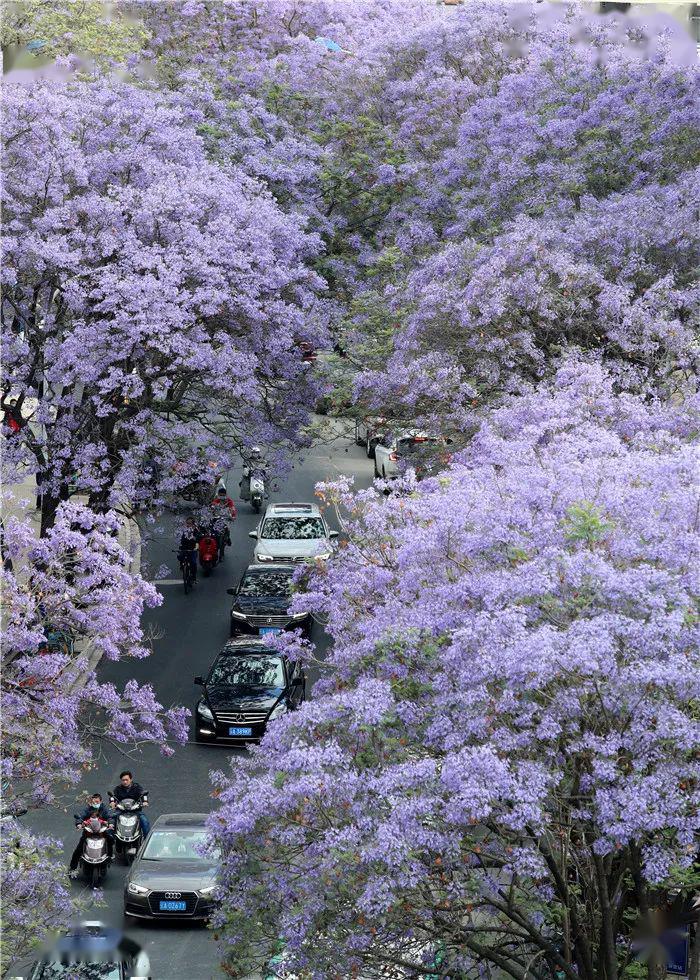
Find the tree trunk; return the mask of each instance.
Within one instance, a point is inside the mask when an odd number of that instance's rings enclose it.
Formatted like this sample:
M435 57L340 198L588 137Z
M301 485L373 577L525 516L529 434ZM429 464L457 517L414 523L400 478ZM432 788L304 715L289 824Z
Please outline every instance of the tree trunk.
M42 499L41 522L41 526L40 535L42 538L46 537L48 532L54 525L58 508L66 497L61 497L49 492L45 492Z

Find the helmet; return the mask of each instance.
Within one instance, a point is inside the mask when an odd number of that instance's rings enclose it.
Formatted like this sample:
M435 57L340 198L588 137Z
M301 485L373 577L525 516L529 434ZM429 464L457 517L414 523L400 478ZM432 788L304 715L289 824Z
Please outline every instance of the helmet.
M250 457L254 459L258 459L262 456L260 447L256 446L252 446L250 452Z
M218 497L222 498L226 498L228 496L226 487L223 482L218 485L216 493Z

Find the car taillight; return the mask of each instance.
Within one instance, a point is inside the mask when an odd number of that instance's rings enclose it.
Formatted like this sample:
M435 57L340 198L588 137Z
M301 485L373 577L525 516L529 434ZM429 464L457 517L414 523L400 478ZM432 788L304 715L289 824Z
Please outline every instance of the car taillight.
M392 452L391 454L390 452L389 458L390 460L396 462L398 458L398 456L396 452Z

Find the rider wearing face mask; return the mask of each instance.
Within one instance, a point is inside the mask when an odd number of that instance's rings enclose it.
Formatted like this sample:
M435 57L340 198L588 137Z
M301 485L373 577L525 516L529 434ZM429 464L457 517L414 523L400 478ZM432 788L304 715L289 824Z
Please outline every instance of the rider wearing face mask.
M80 812L75 814L76 823L81 823L89 818L96 817L106 822L110 828L105 835L107 844L108 860L112 861L114 844L112 834L114 822L111 811L103 801L100 793L92 793L87 804ZM77 877L80 858L82 853L84 832L80 838L71 858L69 868L69 875L73 878Z

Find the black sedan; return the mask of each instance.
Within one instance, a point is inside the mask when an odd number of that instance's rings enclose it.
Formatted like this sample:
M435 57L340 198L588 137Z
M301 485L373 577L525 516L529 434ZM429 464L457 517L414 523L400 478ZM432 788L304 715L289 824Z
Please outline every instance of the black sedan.
M240 633L264 636L284 629L302 627L308 632L311 625L311 618L308 612L292 615L287 612L290 601L292 579L295 569L285 564L276 563L263 566L259 564L248 566L237 588L226 590L234 598L230 614L230 633L232 637Z
M214 662L206 678L196 676L194 681L205 689L195 708L195 733L198 741L212 742L220 740L242 744L261 740L269 722L298 707L305 697L305 676L298 663L294 663L266 646L264 639L251 637L230 641Z
M203 852L207 837L206 824L207 815L202 813L176 813L162 816L155 821L126 878L124 894L124 911L126 916L150 919L179 919L200 920L208 918L211 912L216 881L217 859Z

